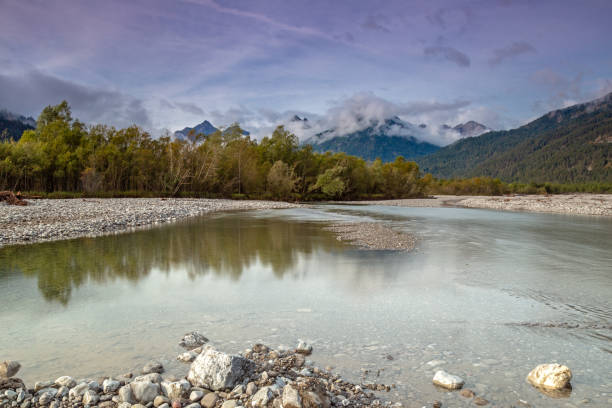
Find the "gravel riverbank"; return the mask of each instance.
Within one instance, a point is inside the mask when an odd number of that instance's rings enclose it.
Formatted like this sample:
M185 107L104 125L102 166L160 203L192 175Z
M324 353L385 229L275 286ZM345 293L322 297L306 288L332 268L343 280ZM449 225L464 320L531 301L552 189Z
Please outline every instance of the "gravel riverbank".
M0 203L0 246L58 240L123 232L138 228L175 221L181 219L214 212L237 210L254 210L297 207L299 205L281 202L245 200L200 199L120 198L116 199L86 199L28 200L28 206L11 206Z
M440 195L422 199L408 199L347 202L353 204L398 206L403 207L462 207L491 209L507 211L520 211L565 214L607 216L612 216L612 194L563 194L561 195L524 195L502 196L456 196Z

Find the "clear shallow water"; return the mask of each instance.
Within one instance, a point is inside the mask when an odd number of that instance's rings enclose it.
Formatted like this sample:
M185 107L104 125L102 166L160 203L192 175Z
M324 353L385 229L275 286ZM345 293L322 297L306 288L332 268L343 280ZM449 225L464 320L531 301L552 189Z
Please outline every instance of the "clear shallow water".
M270 345L292 347L301 337L315 345L314 361L321 366L330 365L353 382L363 378L398 385L388 397L414 407L438 399L452 406L470 406L461 396L436 389L430 382L435 370L441 368L466 378L467 386L496 405L515 404L520 398L536 406L581 406L587 398L589 407L612 405L612 219L462 209L346 206L322 206L315 208L218 215L128 234L0 249L0 358L18 359L23 365L21 376L29 383L62 375L89 376L118 374L138 368L152 358L161 359L172 373L184 374L188 368L173 359L181 351L176 344L184 332L198 328L223 350L238 351L260 341ZM360 251L342 244L321 228L330 220L379 221L416 234L419 240L415 252ZM525 383L525 376L537 363L560 362L573 368L573 392L561 401L545 396ZM435 360L444 361L434 368L426 363Z

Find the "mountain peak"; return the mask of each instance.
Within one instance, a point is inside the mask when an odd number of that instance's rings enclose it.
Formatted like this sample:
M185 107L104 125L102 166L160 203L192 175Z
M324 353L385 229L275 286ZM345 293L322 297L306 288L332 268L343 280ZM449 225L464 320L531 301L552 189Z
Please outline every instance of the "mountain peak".
M201 134L207 136L214 133L220 129L215 127L212 123L205 119L204 121L197 125L193 127L186 127L181 130L174 132L174 136L179 139L185 139L189 133L189 132L193 130L195 134ZM249 135L251 134L243 129L243 135Z
M472 120L456 125L453 129L460 133L464 137L471 137L478 136L487 132L491 131L491 129L484 125Z

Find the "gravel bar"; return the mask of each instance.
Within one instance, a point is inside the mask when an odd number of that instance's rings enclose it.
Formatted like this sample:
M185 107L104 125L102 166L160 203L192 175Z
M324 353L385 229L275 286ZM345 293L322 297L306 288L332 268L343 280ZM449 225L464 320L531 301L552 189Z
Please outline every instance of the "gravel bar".
M339 241L346 241L351 244L364 249L375 250L384 250L409 251L415 248L416 239L413 235L397 231L379 223L337 223L325 228L327 230L335 233Z
M558 195L520 195L498 196L460 196L438 195L430 198L345 202L340 204L383 205L405 207L459 207L493 209L507 211L517 211L581 215L612 216L612 194L560 194Z
M95 236L124 232L139 228L175 221L181 219L219 211L272 209L296 207L300 205L281 202L246 200L203 199L122 198L112 199L54 199L28 200L28 206L12 206L0 203L0 246Z

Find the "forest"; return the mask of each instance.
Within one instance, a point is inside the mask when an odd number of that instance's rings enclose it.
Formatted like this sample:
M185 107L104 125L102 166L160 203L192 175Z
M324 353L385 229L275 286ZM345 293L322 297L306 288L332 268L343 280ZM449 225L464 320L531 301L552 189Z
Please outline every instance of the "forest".
M310 145L300 146L298 138L279 125L271 135L258 141L243 133L237 123L207 136L191 132L184 140L173 138L169 132L156 139L137 126L119 129L104 125L87 125L72 117L70 106L65 102L44 108L37 120L35 129L25 130L18 141L6 139L0 143L0 190L24 191L46 197L105 197L150 196L253 198L299 201L421 197L432 194L472 194L495 195L510 193L552 193L578 191L593 192L612 192L612 186L600 183L569 185L541 183L507 184L497 179L482 177L467 179L439 180L428 174L422 175L417 164L399 157L389 164L378 160L370 162L344 153L315 153Z

